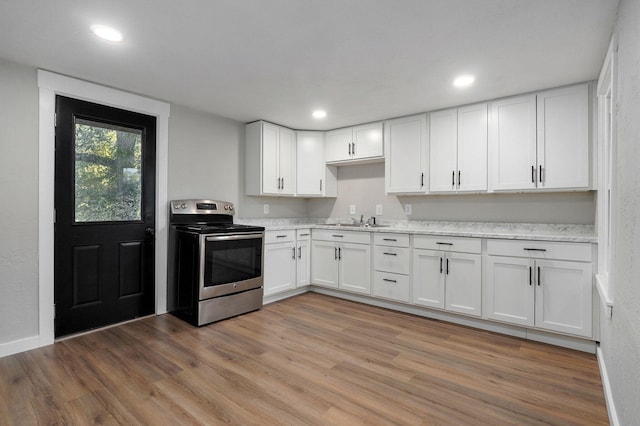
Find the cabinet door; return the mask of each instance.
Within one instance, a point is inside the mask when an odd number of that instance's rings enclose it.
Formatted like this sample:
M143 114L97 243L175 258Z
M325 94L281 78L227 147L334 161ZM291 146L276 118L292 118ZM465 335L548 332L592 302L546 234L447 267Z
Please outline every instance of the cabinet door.
M339 265L340 289L361 293L371 294L371 256L370 245L345 243L339 245Z
M529 95L496 101L491 103L491 119L489 129L489 162L490 190L509 190L532 189L536 187L536 95Z
M297 258L296 271L296 277L297 283L296 287L298 288L310 285L310 270L311 262L310 264L309 241L307 240L297 241L297 247L296 254Z
M279 156L278 148L279 134L279 126L268 123L262 123L262 183L263 193L268 194L276 194L280 193L279 182L280 175L278 170Z
M297 132L296 143L296 154L297 160L296 169L297 173L296 184L296 193L299 195L322 195L322 188L324 176L324 140L322 132Z
M486 294L485 299L486 303L485 312L487 318L511 323L524 326L534 326L534 294L533 281L534 265L533 260L498 256L487 256L487 269L485 287Z
M547 260L536 260L535 326L540 328L587 337L592 337L592 272L590 263Z
M427 154L426 150L427 142L426 115L422 114L415 116L387 121L385 125L385 146L386 151L385 172L385 184L387 193L424 193L426 189L426 176L424 176L426 165Z
M325 137L325 162L332 162L343 161L351 159L351 155L350 154L352 150L353 136L352 128L345 128L343 129L339 129L326 132Z
M413 252L412 286L413 290L412 300L415 304L443 309L445 297L444 253L439 251L423 250L414 249Z
M338 270L337 247L334 242L324 241L312 241L312 245L311 280L313 285L319 285L327 287L338 288Z
M352 152L352 158L359 159L374 157L379 157L383 156L383 123L373 123L370 124L353 127L353 138L354 144Z
M582 85L552 90L539 93L537 99L537 108L538 186L542 188L558 189L567 188L590 188L589 99L588 84Z
M285 195L294 195L296 189L295 176L295 161L296 157L295 152L295 131L281 127L279 133L279 158L278 167L282 185L280 190L280 194Z
M488 127L487 103L458 108L458 147L457 166L458 174L456 183L458 192L479 192L487 190L487 159Z
M456 190L457 177L457 109L436 112L429 115L429 156L430 160L429 189L430 192L451 192Z
M296 275L296 264L294 254L295 246L291 243L277 243L273 244L265 244L264 249L265 254L264 263L264 296L275 294L288 290L295 289L296 285L295 279Z
M481 256L476 254L448 253L446 257L445 266L445 310L466 314L468 315L481 316L482 296Z

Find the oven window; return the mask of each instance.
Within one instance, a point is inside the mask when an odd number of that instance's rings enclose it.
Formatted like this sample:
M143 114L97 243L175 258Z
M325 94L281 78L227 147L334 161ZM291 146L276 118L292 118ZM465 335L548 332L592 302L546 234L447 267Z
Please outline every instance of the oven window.
M205 247L205 254L204 287L208 287L237 282L260 277L262 276L262 238L241 239L237 240L207 241Z

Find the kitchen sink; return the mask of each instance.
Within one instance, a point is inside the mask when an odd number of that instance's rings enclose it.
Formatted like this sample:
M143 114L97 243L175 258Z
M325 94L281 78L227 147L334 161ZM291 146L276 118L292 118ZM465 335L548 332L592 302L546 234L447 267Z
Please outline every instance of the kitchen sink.
M323 224L322 226L346 227L353 228L376 228L387 227L390 225L381 225L375 224L376 225L363 224L355 223L343 224L337 223L332 223L330 224Z

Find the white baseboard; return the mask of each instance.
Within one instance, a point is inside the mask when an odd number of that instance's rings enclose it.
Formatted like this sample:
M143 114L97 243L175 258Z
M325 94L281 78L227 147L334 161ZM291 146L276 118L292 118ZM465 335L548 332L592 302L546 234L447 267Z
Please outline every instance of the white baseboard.
M613 426L620 426L614 402L610 383L603 354L599 344L597 345L596 354L599 366L603 388L605 396L605 400L608 412L610 423Z
M307 286L277 294L263 297L263 304L266 305L274 302L292 297L310 291L310 286Z
M45 345L41 341L40 336L32 336L29 337L13 341L1 344L0 345L0 358L14 354L34 349Z

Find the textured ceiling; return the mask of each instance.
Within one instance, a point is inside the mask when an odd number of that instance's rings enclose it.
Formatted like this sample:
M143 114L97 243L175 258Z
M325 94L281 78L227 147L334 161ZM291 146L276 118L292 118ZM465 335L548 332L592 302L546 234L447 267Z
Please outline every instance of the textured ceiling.
M597 78L611 34L618 0L195 0L187 1L165 0L55 0L0 0L0 58L111 86L245 122L261 118L299 129L327 129L426 111ZM102 23L118 27L127 38L119 46L101 41L88 31L90 24ZM476 85L463 91L452 87L451 81L459 73L476 74ZM325 108L329 115L321 122L310 117L314 108Z

